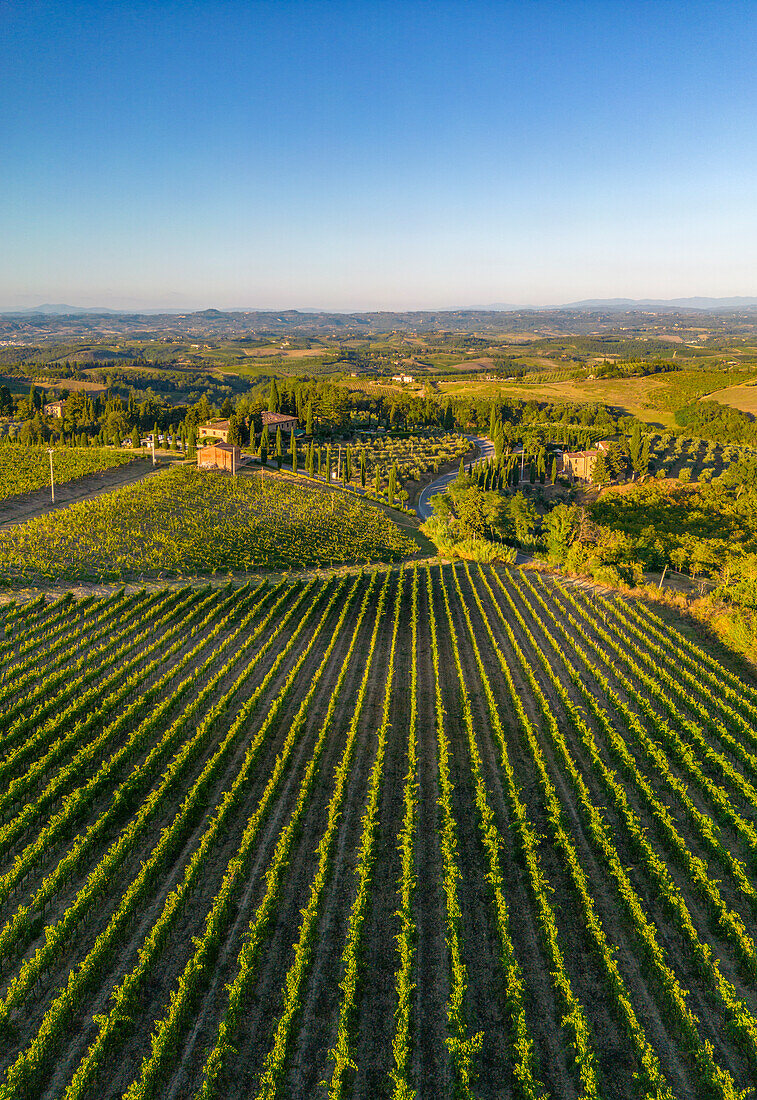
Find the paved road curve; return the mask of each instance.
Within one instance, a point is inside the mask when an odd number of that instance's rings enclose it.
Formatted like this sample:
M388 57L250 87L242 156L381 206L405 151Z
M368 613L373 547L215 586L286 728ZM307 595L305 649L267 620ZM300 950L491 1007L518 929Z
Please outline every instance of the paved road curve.
M440 477L424 488L420 496L416 509L418 516L424 521L428 519L432 513L431 497L446 490L447 486L457 477L457 470ZM467 435L463 437L476 446L478 453L474 464L483 460L487 460L495 454L495 449L492 441L484 437Z

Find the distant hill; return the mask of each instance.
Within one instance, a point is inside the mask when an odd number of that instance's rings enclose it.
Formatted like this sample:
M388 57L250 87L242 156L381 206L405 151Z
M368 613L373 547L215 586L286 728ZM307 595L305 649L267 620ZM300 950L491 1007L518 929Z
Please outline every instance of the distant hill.
M537 307L526 305L519 305L511 303L493 303L491 304L477 304L466 307L469 310L488 312L515 312L523 310L539 309L541 307Z
M93 315L116 314L123 312L105 307L80 307L64 304L52 304L46 303L36 307L13 311L17 315L41 315L45 316L62 315L68 316L75 315Z
M708 298L704 296L672 299L627 299L623 298L607 299L592 299L579 301L567 304L558 308L567 309L616 309L626 311L638 309L717 311L747 309L757 308L757 297Z
M748 310L757 308L757 297L742 296L738 297L696 297L665 299L633 299L627 298L587 299L551 306L518 305L511 303L478 304L464 307L446 307L432 310L382 311L372 310L332 311L308 307L296 309L270 310L232 308L221 310L214 308L199 310L170 308L114 309L107 307L83 307L65 304L43 304L31 308L0 311L1 317L53 316L81 316L146 317L177 316L201 318L211 320L244 318L295 323L304 316L342 324L347 319L416 319L422 325L434 318L458 319L478 315L483 319L498 314L520 315L524 313L545 315L570 311L615 311L632 312L636 310L689 310L710 312Z
M667 331L680 337L681 330L706 328L724 334L757 334L757 297L733 299L695 298L665 301L618 299L576 302L569 306L550 309L485 310L467 309L407 311L304 312L300 310L256 311L210 309L180 312L176 310L127 312L112 310L97 311L63 305L41 306L34 310L0 312L0 339L15 344L30 344L37 340L46 342L119 336L147 340L161 337L203 339L233 339L253 336L272 337L288 334L333 337L393 333L427 334L452 332L483 335L530 334L547 337L622 332L628 336L654 332L656 338Z

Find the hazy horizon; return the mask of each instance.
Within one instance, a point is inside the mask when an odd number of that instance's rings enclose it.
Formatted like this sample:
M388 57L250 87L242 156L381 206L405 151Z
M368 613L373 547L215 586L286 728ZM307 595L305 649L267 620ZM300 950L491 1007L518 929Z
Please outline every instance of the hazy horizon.
M755 137L757 19L750 3L483 2L258 0L247 2L24 3L8 0L0 10L6 61L2 75L5 184L0 212L0 304L5 311L52 303L116 309L322 309L335 312L472 308L478 301L541 308L588 299L654 299L749 296L757 292L756 142Z
M216 310L223 313L250 312L284 313L288 312L337 314L441 312L494 312L545 311L586 307L595 303L604 307L631 308L635 306L652 308L656 305L669 308L688 308L706 310L711 305L715 309L757 308L757 296L741 295L718 298L702 295L692 296L664 299L590 298L573 302L531 303L464 303L417 307L412 305L390 309L366 305L349 308L326 308L299 305L241 306L227 306L210 303L180 306L172 305L156 305L147 301L141 304L107 305L103 302L79 303L36 302L33 306L5 306L0 302L0 314L19 312L44 312L49 308L53 314L64 313L67 306L76 312L96 312L101 309L117 313L190 313Z

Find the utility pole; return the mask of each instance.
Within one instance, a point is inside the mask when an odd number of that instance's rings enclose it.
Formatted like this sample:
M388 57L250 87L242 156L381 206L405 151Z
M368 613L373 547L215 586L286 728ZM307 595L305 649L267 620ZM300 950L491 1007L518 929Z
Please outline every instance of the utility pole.
M54 486L53 463L53 457L54 451L51 447L46 450L48 451L50 466L51 494L51 502L54 503L55 501Z
M658 587L661 590L666 571L667 571L668 563L665 563Z
M235 445L232 444L232 476L235 477L236 475L235 452Z

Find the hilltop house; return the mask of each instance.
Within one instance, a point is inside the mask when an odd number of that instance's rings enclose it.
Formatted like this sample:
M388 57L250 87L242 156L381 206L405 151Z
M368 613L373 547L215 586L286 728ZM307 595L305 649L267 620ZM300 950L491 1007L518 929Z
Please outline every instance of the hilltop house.
M44 415L57 418L63 418L65 406L65 401L61 400L57 400L44 405Z
M297 417L292 416L275 412L265 411L262 414L262 422L264 427L267 426L275 432L279 428L284 431L294 432L297 428L299 422Z
M608 451L611 444L606 440L602 440L597 443L596 448L579 452L564 452L562 459L562 474L572 478L587 481L592 481L594 467L599 455Z
M198 433L200 439L212 439L219 440L224 443L228 443L228 439L230 428L230 422L227 420L215 420L199 426Z

